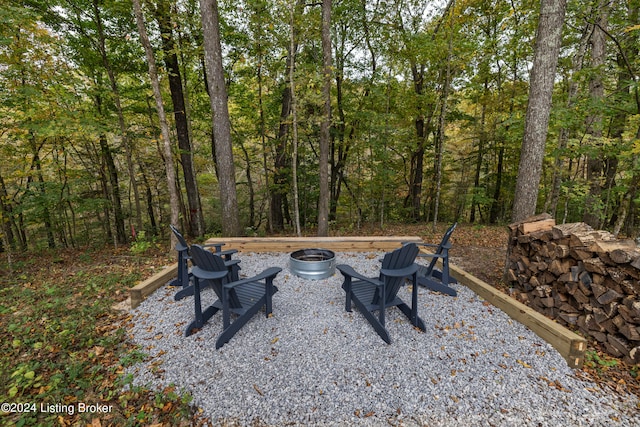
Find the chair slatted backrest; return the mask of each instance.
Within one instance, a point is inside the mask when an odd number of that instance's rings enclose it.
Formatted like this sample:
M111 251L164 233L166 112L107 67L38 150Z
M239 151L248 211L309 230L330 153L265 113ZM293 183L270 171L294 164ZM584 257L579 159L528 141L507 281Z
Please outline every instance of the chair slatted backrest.
M170 228L174 234L178 241L178 243L176 246L176 250L179 251L188 250L189 246L186 241L184 237L178 229L174 226L170 224Z
M223 259L223 258L205 249L199 245L195 244L191 246L191 255L193 264L203 270L215 272L220 271L229 271ZM220 280L210 280L210 282L219 299L222 300L222 293L223 295L222 284L228 282L227 278ZM230 297L230 306L234 309L242 306L233 288L229 293Z
M382 269L400 269L408 267L413 264L419 251L415 243L409 243L385 255L382 261ZM404 282L405 278L399 277L387 277L381 274L380 273L379 280L386 280L386 290L385 301L390 302L395 298L398 291Z
M444 235L435 252L435 254L441 254L445 246L448 242L455 229L457 226L457 221L448 228ZM439 258L434 257L431 261L427 269L428 271L432 271Z

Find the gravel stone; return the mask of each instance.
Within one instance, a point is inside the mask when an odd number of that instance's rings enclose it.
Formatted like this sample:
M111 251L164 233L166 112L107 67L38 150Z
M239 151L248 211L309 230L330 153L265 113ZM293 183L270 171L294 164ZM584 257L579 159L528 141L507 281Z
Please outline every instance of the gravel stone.
M552 346L462 285L452 285L459 292L456 298L419 288L419 313L428 328L424 333L412 327L407 318L396 308L388 309L386 323L393 342L387 346L355 307L352 312L345 312L341 273L316 281L298 278L288 270L288 253L241 253L241 277L251 276L270 266L281 266L283 270L274 281L279 290L273 297L273 316L267 319L262 311L255 316L221 349L215 350L215 340L223 328L220 312L198 332L189 337L183 337L184 329L193 318L193 296L176 302L173 298L176 288L162 287L135 309L130 336L150 358L127 369L134 375L134 383L158 389L171 385L191 394L197 407L216 424L232 425L401 426L640 426L637 397L631 395L623 396L600 388L597 384L579 379ZM337 253L337 262L352 265L358 272L370 276L378 276L382 253ZM204 307L215 301L214 291L207 289L202 294ZM410 303L410 285L399 290L403 300Z

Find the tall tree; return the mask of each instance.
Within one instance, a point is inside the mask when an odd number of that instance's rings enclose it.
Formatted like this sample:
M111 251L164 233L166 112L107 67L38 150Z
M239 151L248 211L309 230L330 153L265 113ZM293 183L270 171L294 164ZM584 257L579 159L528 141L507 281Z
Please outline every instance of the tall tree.
M604 186L605 165L607 156L604 151L603 142L604 120L601 107L604 96L604 83L603 79L606 50L605 33L607 29L608 11L608 1L600 0L595 10L595 20L590 37L591 52L590 65L592 69L589 81L589 94L593 111L587 118L586 132L589 136L587 143L591 145L587 159L587 178L589 185L589 192L586 199L583 221L595 228L600 228L604 219L604 207L601 200L602 191Z
M123 141L126 155L126 163L128 168L130 181L134 196L134 203L136 207L136 224L139 230L142 226L140 200L135 170L133 162L132 145L130 136L126 124L125 116L122 105L121 93L117 78L117 71L113 65L109 57L108 44L108 39L103 20L101 6L101 2L97 0L91 0L92 19L96 29L95 36L94 45L100 56L104 68L107 74L110 84L113 100L116 107L118 119L118 123ZM118 231L117 235L119 243L126 243L127 238ZM84 11L80 11L77 5L74 5L74 12L80 14L84 13ZM84 32L85 30L81 25L77 27Z
M176 46L174 39L169 0L158 0L155 13L161 34L164 57L164 61L167 68L168 79L172 102L176 131L176 137L180 151L180 155L188 206L188 234L195 237L204 236L204 220L195 172L193 164L193 154L191 145L185 99Z
M331 88L332 72L331 68L332 62L331 33L331 14L332 0L323 0L321 8L322 22L322 52L323 56L322 65L323 83L322 87L323 109L323 115L320 130L319 171L319 179L318 222L318 228L317 232L318 236L328 236L329 220L329 203L330 199L329 182L329 153L331 141L330 129L331 123Z
M295 9L295 4L300 4L296 0L292 0L289 7L290 15L290 34L289 53L290 57L287 58L288 70L288 78L290 90L291 105L292 127L292 188L294 203L294 224L297 237L301 235L299 201L299 194L297 173L298 151L298 128L297 107L295 77L295 64L296 42Z
M148 37L139 0L133 0L134 12L142 45L145 51L149 70L149 75L152 87L162 133L165 162L165 166L167 173L167 182L170 198L171 224L177 224L179 219L179 206L178 195L176 187L176 175L173 163L173 158L171 148L171 139L160 88L156 64L152 47ZM172 248L177 241L171 232Z
M453 50L454 21L455 13L455 0L451 0L450 4L452 9L451 18L449 21L449 30L446 63L443 75L440 113L438 127L438 135L436 141L436 149L434 166L435 172L435 192L433 216L432 231L436 233L437 224L439 217L439 209L442 186L443 157L445 141L445 131L447 118L448 100L451 82L451 74Z
M210 103L213 116L213 136L215 148L215 160L217 166L222 213L222 232L224 236L235 236L240 235L241 229L238 210L237 194L235 178L235 170L231 136L231 128L228 105L227 91L222 60L222 52L220 35L218 5L217 0L200 0L200 4L207 79L209 90Z
M566 0L541 0L534 55L529 88L529 100L525 120L525 128L518 170L512 215L512 221L517 222L535 213L547 136L552 99L552 94L562 37L563 26L566 9Z

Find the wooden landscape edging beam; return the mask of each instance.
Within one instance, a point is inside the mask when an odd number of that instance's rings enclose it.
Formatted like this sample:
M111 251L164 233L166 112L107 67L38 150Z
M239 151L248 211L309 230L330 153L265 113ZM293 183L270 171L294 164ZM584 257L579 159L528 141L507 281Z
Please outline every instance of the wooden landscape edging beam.
M208 239L205 243L225 243L223 250L233 249L246 252L284 252L310 248L318 248L339 251L364 252L369 251L390 251L399 247L405 242L422 243L422 238L415 236L372 236L342 237L268 237L264 238L258 237L214 238Z
M169 282L173 278L177 277L177 263L166 267L161 271L157 273L133 287L130 290L131 309L136 308L144 299L146 297L162 286Z
M520 323L526 326L543 339L553 346L564 358L570 367L575 369L581 368L584 362L584 356L586 349L586 339L571 331L524 304L457 267L450 264L450 274L461 283Z

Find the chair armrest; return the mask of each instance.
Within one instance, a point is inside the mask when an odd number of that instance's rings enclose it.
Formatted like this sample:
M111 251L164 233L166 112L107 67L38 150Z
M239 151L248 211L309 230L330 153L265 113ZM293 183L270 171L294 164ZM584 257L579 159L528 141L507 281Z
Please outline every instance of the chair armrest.
M271 278L275 278L278 273L282 271L282 268L278 267L270 267L259 274L250 278L242 279L235 282L224 284L223 287L230 289L243 284L249 283Z
M237 259L232 259L234 260L225 260L224 263L226 267L229 267L240 263L241 260Z
M227 276L228 272L226 271L208 271L201 268L195 265L192 270L192 274L196 277L200 279L207 280L212 280L221 279Z
M416 246L430 247L437 248L439 246L438 244L424 243L416 243Z
M381 274L388 277L406 277L411 275L418 271L419 267L417 264L414 263L409 266L401 269L381 269Z
M216 255L221 256L231 255L236 253L239 251L236 249L228 249L230 250L218 251L220 252L215 252Z
M219 253L221 251L221 247L225 245L225 243L208 243L210 244L206 244L200 245L205 248L209 248L211 247L215 248L215 253Z
M236 253L239 251L236 249L221 250L221 246L225 245L225 243L210 243L212 244L207 244L201 245L202 247L207 248L211 248L211 247L215 248L215 252L212 252L215 254L219 256L231 255Z
M441 253L420 253L416 256L420 257L437 258L445 258L445 255Z
M370 278L362 275L358 273L350 266L345 264L341 264L336 266L336 267L343 275L370 283L377 286L381 283L377 278Z

